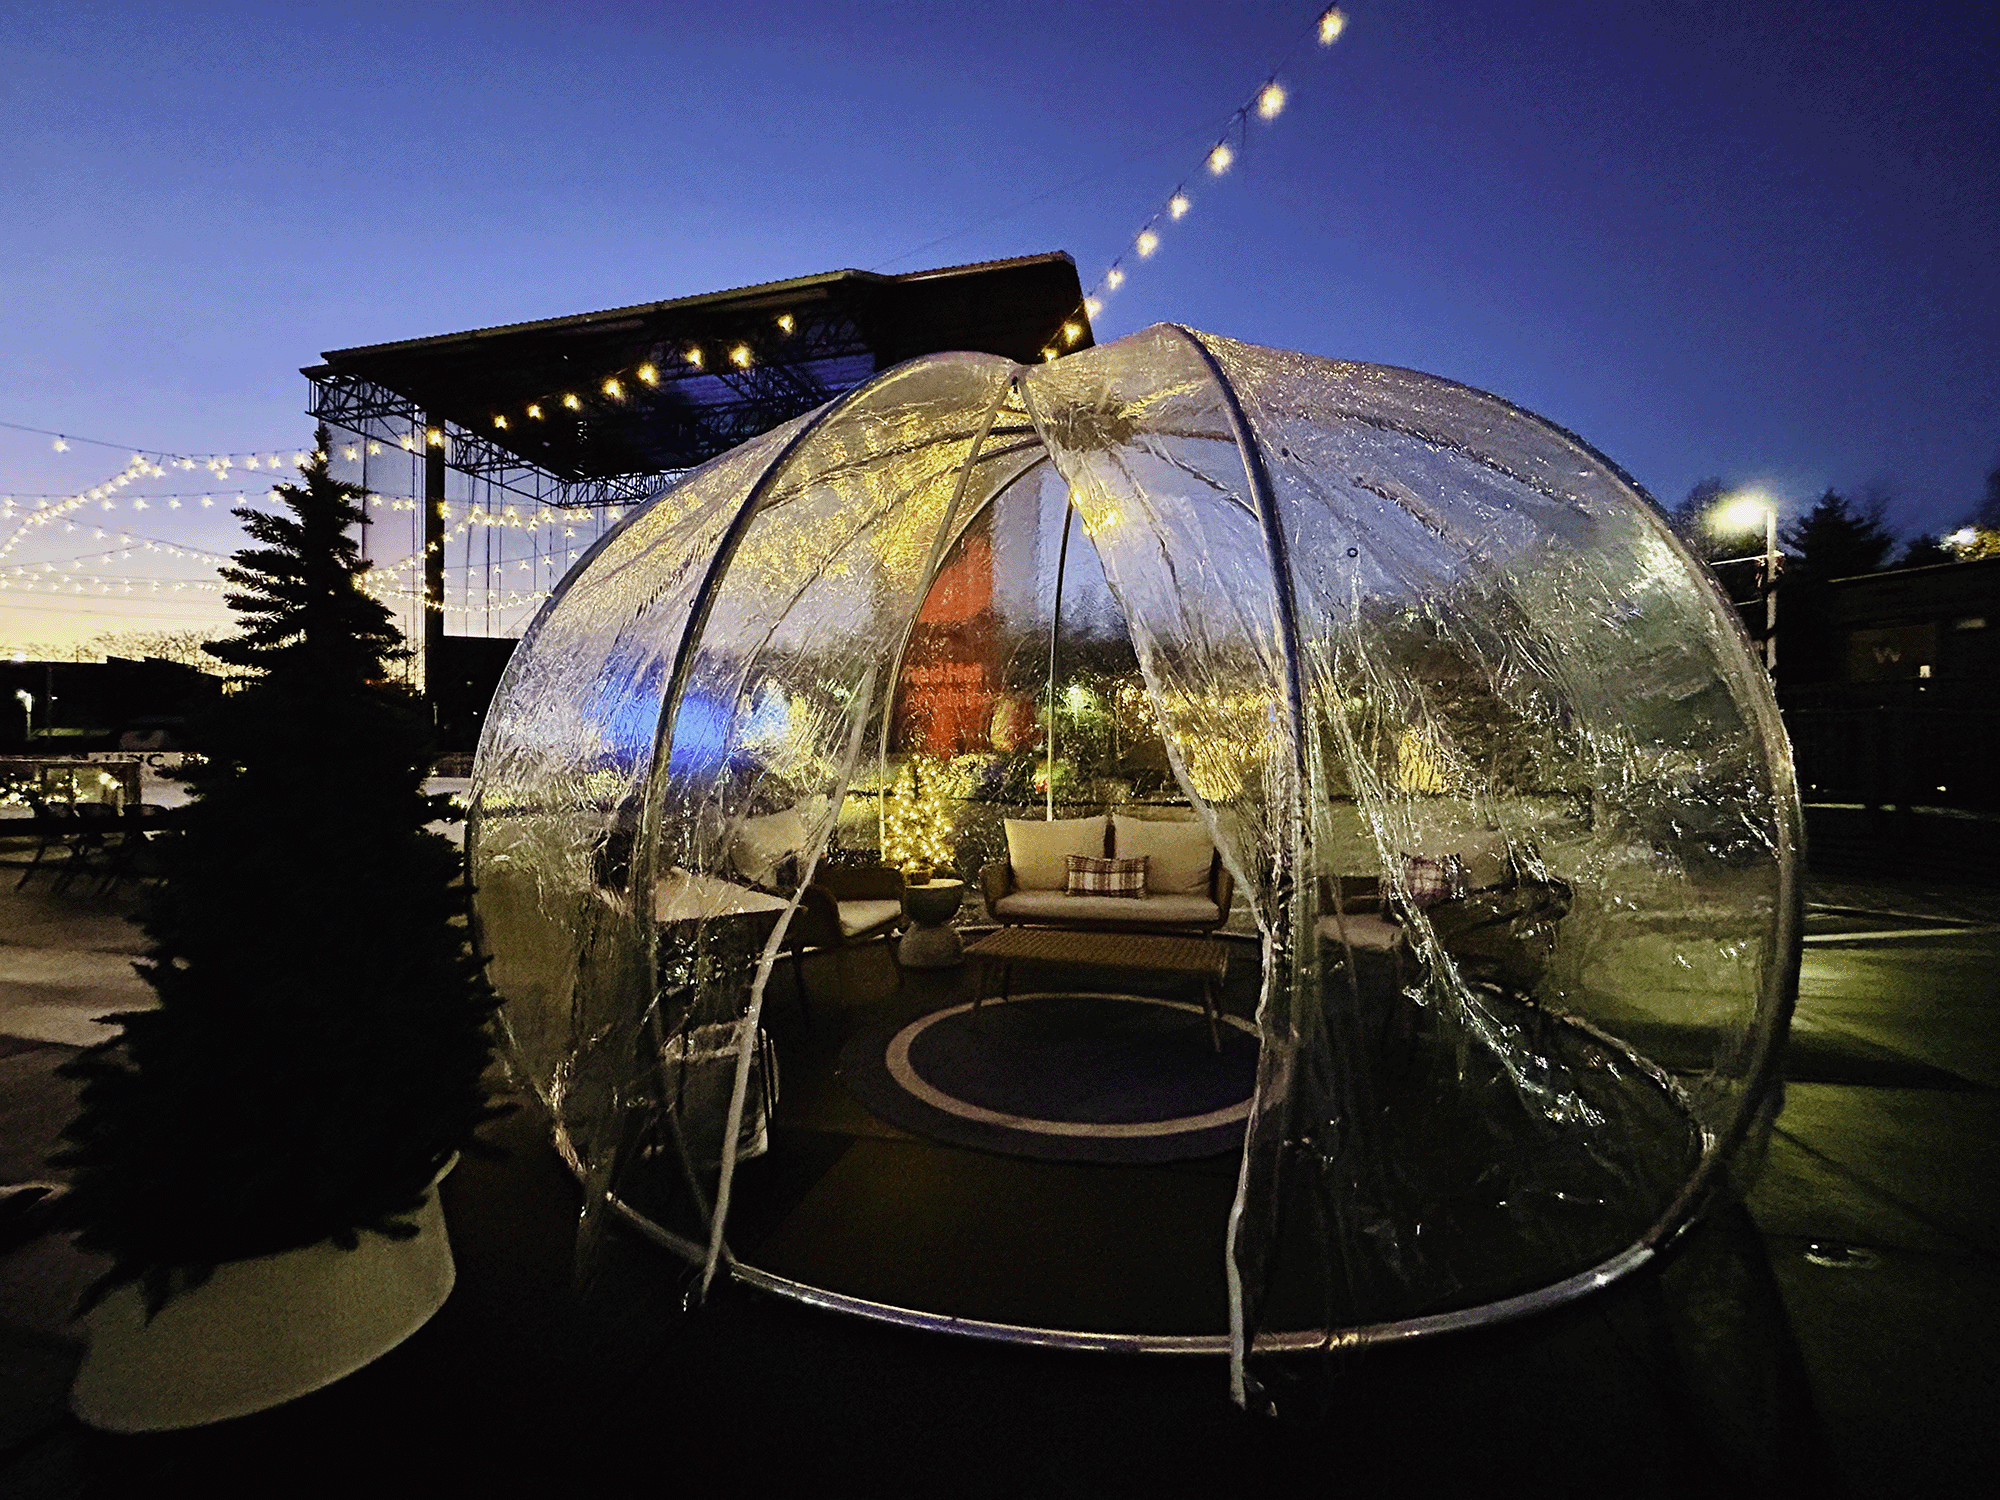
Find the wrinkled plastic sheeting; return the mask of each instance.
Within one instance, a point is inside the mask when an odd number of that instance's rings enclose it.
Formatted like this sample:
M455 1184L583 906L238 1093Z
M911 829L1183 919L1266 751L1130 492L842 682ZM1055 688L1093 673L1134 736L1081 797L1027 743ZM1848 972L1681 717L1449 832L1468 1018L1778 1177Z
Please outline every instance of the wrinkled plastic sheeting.
M785 806L811 810L819 849L857 766L885 743L900 650L952 543L995 497L1054 462L1130 634L1177 782L1217 840L1263 941L1259 1082L1227 1250L1239 1361L1258 1334L1318 1338L1531 1301L1660 1241L1764 1116L1772 1053L1795 984L1797 801L1775 705L1732 612L1628 480L1570 436L1491 396L1420 374L1269 351L1164 325L1030 371L981 355L922 359L695 472L606 538L523 640L487 729L474 781L479 916L519 1058L584 1155L609 1156L627 1113L660 1104L653 1038L666 1029L755 1017L778 928L747 961L715 962L712 922L654 925L644 892L670 870L730 883L729 844L746 817ZM1379 874L1410 939L1388 982L1346 941L1345 882ZM1430 906L1425 874L1446 865L1468 897ZM1495 969L1482 930L1534 961Z
M1322 1224L1313 1271L1339 1324L1359 1328L1532 1292L1667 1233L1688 1185L1750 1121L1788 1003L1795 923L1796 796L1769 692L1732 615L1625 478L1566 434L1488 395L1410 372L1326 361L1158 327L1118 343L1115 358L1069 360L1027 376L1026 386L1128 622L1183 785L1210 822L1266 938L1262 1073L1231 1250L1253 1328L1286 1218ZM1536 940L1551 949L1529 992L1475 979L1409 883L1418 859L1464 851L1489 868L1471 883L1567 893L1571 910ZM1456 1065L1413 1094L1353 982L1359 967L1335 911L1339 877L1381 871L1412 939L1408 994L1449 1038ZM1485 1143L1484 1171L1468 1183L1435 1181L1440 1114Z

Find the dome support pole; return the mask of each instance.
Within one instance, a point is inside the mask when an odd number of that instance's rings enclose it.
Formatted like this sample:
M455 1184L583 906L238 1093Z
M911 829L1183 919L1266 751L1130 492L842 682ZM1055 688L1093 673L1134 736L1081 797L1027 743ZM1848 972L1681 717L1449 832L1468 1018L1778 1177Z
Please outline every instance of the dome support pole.
M782 917L767 941L753 983L750 1005L739 1039L737 1065L725 1124L718 1187L700 1292L705 1300L722 1259L729 1257L724 1236L732 1195L738 1143L766 986L786 931L816 867L819 851L814 852ZM923 565L921 588L909 612L896 655L897 671L887 678L884 735L893 710L902 653L947 548L976 460L996 421L1012 383L1005 382L990 405L969 448ZM836 789L835 806L845 797L877 692L876 667L871 666L857 699L856 717L850 732L841 784ZM807 434L803 431L761 478L755 496L761 496L764 485ZM737 525L731 524L730 552L742 537ZM692 624L682 651L691 664ZM681 662L676 661L676 691L685 682ZM821 420L846 406L844 400L827 409ZM747 531L748 503L737 519ZM705 588L704 607L714 595Z
M1057 707L1056 686L1058 638L1069 541L1075 514L1074 499L1066 488L1065 510L1060 536L1050 631L1046 698L1047 704L1045 730L1045 820L1053 822Z
M1268 934L1264 1001L1268 1004L1271 981L1268 958L1273 948L1288 952L1294 973L1300 956L1295 947L1316 937L1308 914L1292 910L1300 903L1300 881L1292 864L1301 846L1300 829L1310 769L1303 736L1307 733L1295 597L1287 539L1277 513L1275 495L1259 443L1229 379L1208 347L1190 330L1176 323L1164 325L1184 339L1207 369L1222 400L1262 528L1272 568L1284 684L1291 725L1293 787L1289 802L1287 840L1273 874L1273 924ZM1239 1255L1249 1194L1252 1138L1259 1124L1258 1113L1253 1111L1239 1168L1238 1187L1230 1213L1225 1263L1229 1294L1231 1394L1239 1406L1249 1405L1249 1379L1246 1366L1253 1335L1248 1323L1245 1286Z

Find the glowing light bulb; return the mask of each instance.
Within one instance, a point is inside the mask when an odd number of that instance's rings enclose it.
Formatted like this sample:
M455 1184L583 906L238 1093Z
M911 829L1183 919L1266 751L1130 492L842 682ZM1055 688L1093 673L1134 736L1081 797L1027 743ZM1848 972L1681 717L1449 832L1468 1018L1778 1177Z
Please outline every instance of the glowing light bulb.
M1084 308L1087 316L1094 319L1101 314L1103 305L1100 299L1092 297L1085 299Z
M636 373L639 380L650 386L656 384L658 379L658 371L654 365L647 363L640 366Z
M1274 80L1264 86L1257 96L1257 111L1261 119L1267 120L1274 119L1284 108L1287 96L1283 87Z
M1125 273L1116 266L1107 271L1106 282L1108 289L1115 290L1121 286L1125 278Z
M581 410L581 401L575 394L565 394L561 399L561 404L566 408L572 410Z
M539 404L530 404L527 408L527 415L532 419L541 419L543 414Z
M1141 232L1136 238L1135 245L1142 258L1151 256L1157 249L1159 244L1158 234L1149 229Z
M601 387L603 394L613 399L621 399L624 392L619 381L615 378L605 379Z
M1063 325L1062 332L1065 343L1072 345L1076 344L1082 336L1082 327L1076 322L1067 322Z
M359 455L356 447L352 445L346 445L343 450L343 457L351 461L356 459Z
M1054 362L1058 357L1058 351L1052 347L1046 347L1041 351L1044 362Z
M508 419L503 415L496 415L493 420L494 427L505 430L508 426Z
M794 330L795 322L792 314L787 312L779 315L776 320L776 324L783 333L790 334Z
M1227 171L1234 159L1234 153L1227 143L1223 142L1216 145L1209 154L1207 160L1208 170L1214 175L1220 175Z
M1330 45L1340 38L1348 20L1338 6L1334 6L1322 13L1318 20L1318 37L1321 45Z
M1191 207L1191 201L1183 194L1177 193L1170 199L1168 207L1170 215L1174 220L1178 220L1188 213Z
M430 446L443 447L443 432L437 428L429 428L426 433L426 439Z
M688 363L699 369L703 367L703 355L699 346L689 348L686 352L685 357Z
M414 439L411 435L405 434L400 439L401 445L405 450L414 451L416 445Z
M738 344L730 349L729 354L731 361L740 368L748 368L752 362L752 352L746 344Z

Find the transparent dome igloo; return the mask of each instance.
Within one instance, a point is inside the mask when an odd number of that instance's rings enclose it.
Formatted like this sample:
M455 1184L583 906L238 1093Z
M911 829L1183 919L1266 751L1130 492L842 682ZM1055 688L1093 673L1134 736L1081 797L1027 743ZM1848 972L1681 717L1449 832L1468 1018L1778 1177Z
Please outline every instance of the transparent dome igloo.
M642 504L575 569L520 643L491 714L475 769L471 843L478 923L518 1064L548 1105L594 1211L623 1208L687 1254L755 1282L754 1256L729 1242L740 1112L753 1092L758 1022L797 897L820 859L866 853L901 767L916 759L950 773L962 874L995 853L1000 812L1059 817L1139 800L1193 810L1235 879L1234 964L1253 973L1259 1072L1231 1210L1212 1247L1228 1325L1176 1346L1260 1352L1366 1341L1495 1319L1564 1299L1646 1262L1759 1147L1775 1102L1774 1055L1796 987L1799 811L1772 693L1729 607L1626 476L1567 433L1492 396L1410 371L1301 356L1162 325L1041 367L958 353L914 361L709 463ZM660 1064L695 1027L731 1038L734 1088L678 1088ZM676 1145L663 1210L632 1210L621 1176L663 1118ZM746 824L789 817L796 869L747 873L739 851ZM883 1316L947 1320L954 1308L885 1308L789 1281L778 1288ZM1356 941L1369 902L1398 933L1392 957Z

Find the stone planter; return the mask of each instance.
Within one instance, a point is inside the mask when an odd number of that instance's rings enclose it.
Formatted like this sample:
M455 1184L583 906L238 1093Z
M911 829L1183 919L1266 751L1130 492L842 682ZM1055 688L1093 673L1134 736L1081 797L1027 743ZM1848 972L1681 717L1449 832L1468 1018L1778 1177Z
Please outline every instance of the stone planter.
M119 1432L161 1431L213 1423L267 1409L330 1384L388 1352L423 1325L443 1305L455 1282L455 1269L434 1182L415 1218L420 1233L405 1241L363 1231L356 1249L345 1251L328 1242L220 1266L204 1285L178 1295L149 1321L137 1285L121 1285L83 1318L90 1345L71 1392L71 1410L93 1427Z
M958 933L948 925L961 907L965 883L957 880L933 880L922 884L908 884L904 893L905 910L913 924L900 941L899 963L906 968L930 969L951 967L963 962L963 947Z

